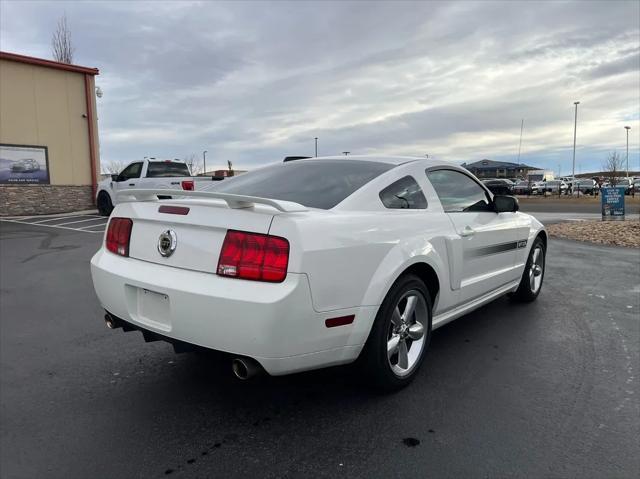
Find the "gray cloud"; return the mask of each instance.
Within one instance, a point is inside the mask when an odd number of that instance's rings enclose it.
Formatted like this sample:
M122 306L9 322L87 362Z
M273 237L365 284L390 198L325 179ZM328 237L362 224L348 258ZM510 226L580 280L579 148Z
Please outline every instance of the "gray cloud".
M97 81L106 95L99 101L101 159L126 161L146 155L178 157L208 149L211 161L223 166L229 158L238 166L252 167L291 154L311 154L315 135L320 137L320 153L333 154L345 150L361 153L431 154L458 161L472 161L481 157L512 159L522 117L525 121L523 159L556 169L558 163L566 164L566 150L572 141L573 101L580 98L579 152L584 164L599 167L603 152L623 144L623 121L639 132L639 96L640 6L635 2L159 2L0 2L0 49L48 58L50 34L58 18L65 10L72 28L77 62L102 69ZM631 145L637 158L638 141L635 135Z

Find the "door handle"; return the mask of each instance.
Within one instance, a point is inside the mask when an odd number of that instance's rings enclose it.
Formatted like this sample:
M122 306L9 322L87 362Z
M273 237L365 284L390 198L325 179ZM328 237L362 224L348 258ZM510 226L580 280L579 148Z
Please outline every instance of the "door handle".
M135 186L135 183L129 183L128 186Z
M470 237L474 235L475 234L475 230L468 226L465 226L464 230L460 233L460 236L463 237Z

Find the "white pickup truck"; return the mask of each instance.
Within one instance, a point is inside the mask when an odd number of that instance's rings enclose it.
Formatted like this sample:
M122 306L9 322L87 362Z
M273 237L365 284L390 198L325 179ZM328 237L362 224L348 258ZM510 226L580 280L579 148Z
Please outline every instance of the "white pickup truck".
M136 161L129 164L118 174L113 174L110 179L103 180L98 184L96 200L97 207L101 215L109 216L117 202L117 193L123 191L129 191L141 189L151 189L164 188L172 190L180 189L190 191L195 190L195 183L186 163L174 160L152 160L146 159L142 161Z

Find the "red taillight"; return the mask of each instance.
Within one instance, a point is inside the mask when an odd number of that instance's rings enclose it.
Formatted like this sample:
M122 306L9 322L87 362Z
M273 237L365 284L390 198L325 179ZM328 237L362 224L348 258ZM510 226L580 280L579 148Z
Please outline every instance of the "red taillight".
M285 238L261 234L230 230L226 234L221 250L217 269L217 273L222 276L251 280L273 282L282 282L286 278L289 254L289 243Z
M112 253L127 257L129 256L129 244L133 221L128 218L116 218L118 217L110 219L106 237L106 248Z
M194 181L192 180L185 180L181 182L181 185L183 190L192 191L194 190Z

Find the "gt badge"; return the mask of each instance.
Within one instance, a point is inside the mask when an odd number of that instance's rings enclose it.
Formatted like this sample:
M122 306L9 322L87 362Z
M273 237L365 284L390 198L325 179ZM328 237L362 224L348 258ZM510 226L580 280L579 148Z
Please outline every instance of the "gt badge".
M172 255L176 248L177 244L177 237L176 233L172 230L165 230L159 237L157 247L159 254L164 257L168 257Z

